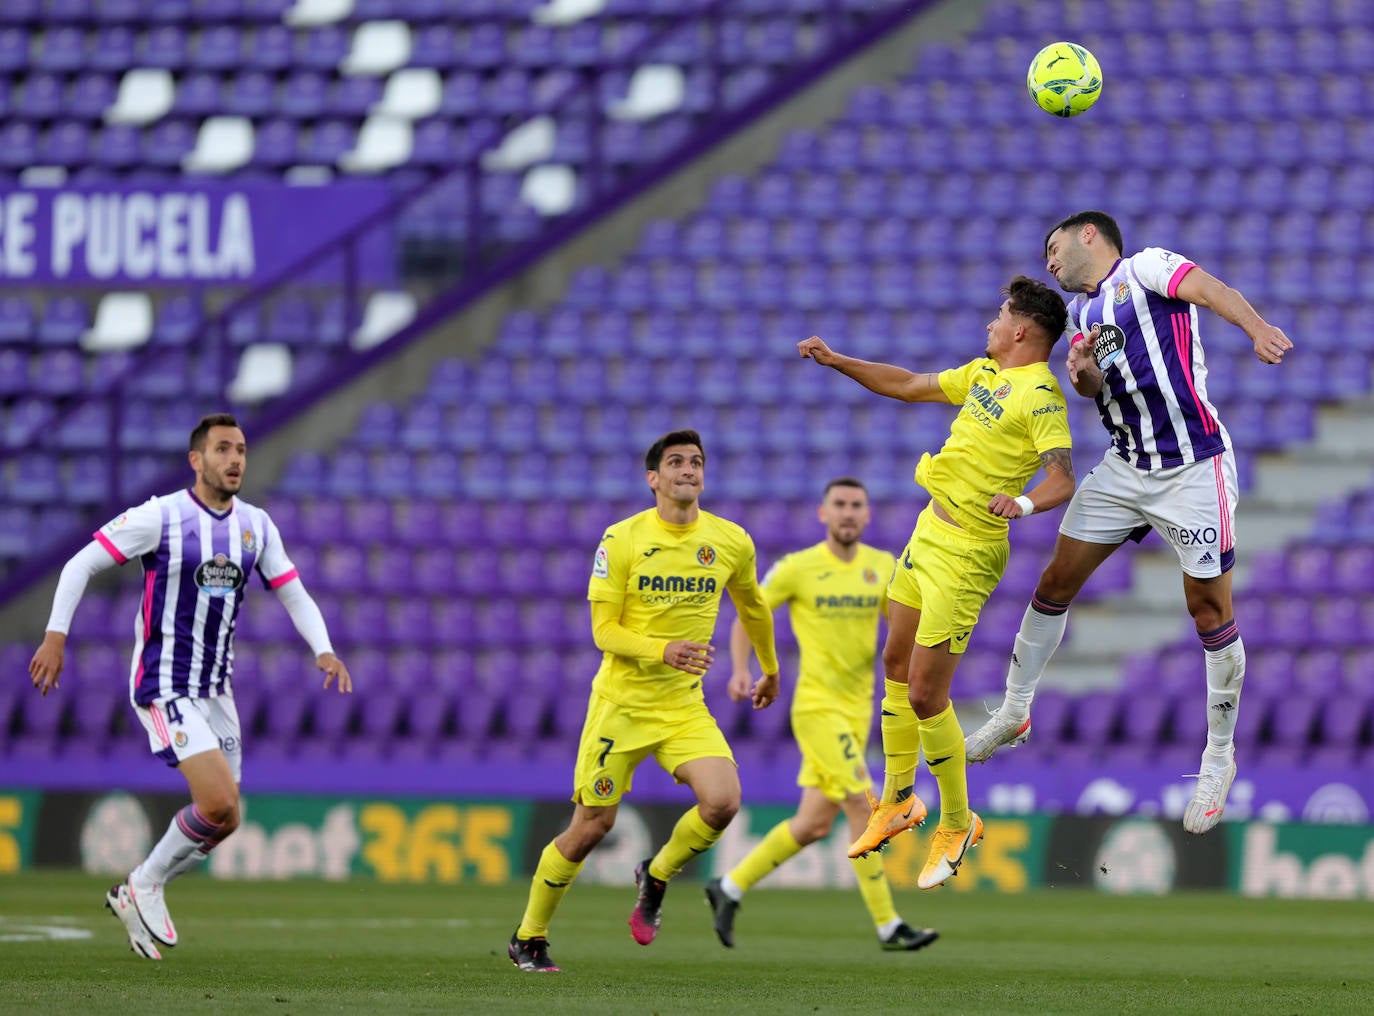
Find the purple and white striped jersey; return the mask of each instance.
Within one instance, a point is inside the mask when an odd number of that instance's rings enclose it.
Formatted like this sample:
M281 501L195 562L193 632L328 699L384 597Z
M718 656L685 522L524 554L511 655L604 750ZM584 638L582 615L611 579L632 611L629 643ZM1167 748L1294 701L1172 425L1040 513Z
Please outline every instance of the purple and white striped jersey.
M143 595L135 625L136 642L131 668L131 694L138 705L179 696L199 698L228 694L233 660L232 637L249 573L256 568L267 587L275 589L297 577L297 571L285 553L279 533L266 512L235 497L225 513L210 510L189 489L151 499L105 524L93 537L121 564L138 557L144 569Z
M1105 381L1095 401L1116 453L1141 470L1154 470L1211 458L1230 447L1230 439L1206 393L1206 369L1196 306L1175 296L1179 283L1195 265L1182 255L1160 248L1149 248L1118 261L1094 293L1078 293L1068 304L1068 335L1071 341L1078 335L1087 336L1095 324L1102 328L1093 350Z

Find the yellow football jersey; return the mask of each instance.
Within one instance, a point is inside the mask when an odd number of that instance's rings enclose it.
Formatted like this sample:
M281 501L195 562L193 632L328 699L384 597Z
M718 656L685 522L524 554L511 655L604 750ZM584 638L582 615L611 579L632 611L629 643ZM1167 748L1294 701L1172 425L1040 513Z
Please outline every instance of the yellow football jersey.
M1008 521L988 511L987 505L995 493L1020 496L1030 478L1040 469L1039 455L1054 448L1070 448L1071 440L1063 392L1046 362L1000 370L993 359L981 358L938 375L939 385L953 404L962 404L943 447L936 455L924 454L916 467L915 478L968 534L987 539L1003 539L1007 536Z
M701 510L695 523L683 526L666 523L652 508L610 526L597 550L587 599L622 603L620 623L630 630L656 639L712 642L722 593L729 587L733 594L757 595L756 551L750 535L739 525ZM704 698L700 678L658 661L652 663L605 653L592 688L605 698L627 708L668 710L698 703Z
M860 543L855 559L846 563L835 556L824 542L783 557L766 574L761 588L771 609L787 603L793 632L800 649L800 669L792 709L832 710L863 718L865 730L873 707L878 620L886 611L886 589L895 565L894 555Z

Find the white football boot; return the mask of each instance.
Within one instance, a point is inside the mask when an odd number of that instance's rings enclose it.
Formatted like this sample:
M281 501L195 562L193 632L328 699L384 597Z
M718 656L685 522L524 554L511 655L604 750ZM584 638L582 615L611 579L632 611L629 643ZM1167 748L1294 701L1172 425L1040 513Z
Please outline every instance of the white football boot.
M165 903L162 886L157 884L144 883L132 874L125 885L138 913L147 929L158 942L167 947L174 947L178 941L177 932L168 912Z
M123 925L127 933L131 950L138 955L153 960L161 960L161 955L153 938L144 924L128 892L127 885L122 883L112 887L106 895L105 906Z

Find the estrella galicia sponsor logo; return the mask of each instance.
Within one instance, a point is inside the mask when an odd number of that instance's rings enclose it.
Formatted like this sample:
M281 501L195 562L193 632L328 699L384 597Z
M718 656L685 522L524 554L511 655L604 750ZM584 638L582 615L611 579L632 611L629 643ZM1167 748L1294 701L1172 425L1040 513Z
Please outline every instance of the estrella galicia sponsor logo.
M1104 369L1123 355L1126 342L1126 336L1123 330L1115 324L1103 323L1098 325L1099 333L1094 343L1094 355L1100 367Z
M712 546L708 545L703 545L697 552L696 557L699 563L706 567L710 567L716 560L716 552Z
M200 590L214 597L223 597L242 588L246 582L245 574L239 565L229 560L227 556L221 553L210 560L202 562L195 571L195 581Z

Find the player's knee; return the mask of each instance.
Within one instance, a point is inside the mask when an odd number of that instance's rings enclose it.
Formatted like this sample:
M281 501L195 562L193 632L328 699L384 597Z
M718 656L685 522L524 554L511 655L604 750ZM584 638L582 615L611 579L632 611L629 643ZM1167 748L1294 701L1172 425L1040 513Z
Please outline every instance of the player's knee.
M197 802L197 807L205 818L219 826L221 830L221 836L227 836L237 828L240 822L239 802L236 794L226 792L222 794L212 795L207 799Z
M723 829L728 826L738 812L741 802L738 794L715 796L699 801L698 810L703 820L714 829Z
M829 834L833 826L833 818L829 819L812 819L800 824L795 829L795 836L800 846L805 846L823 839Z
M882 659L885 679L902 682L906 681L911 652L911 646L894 644L893 640L889 640L883 648Z

